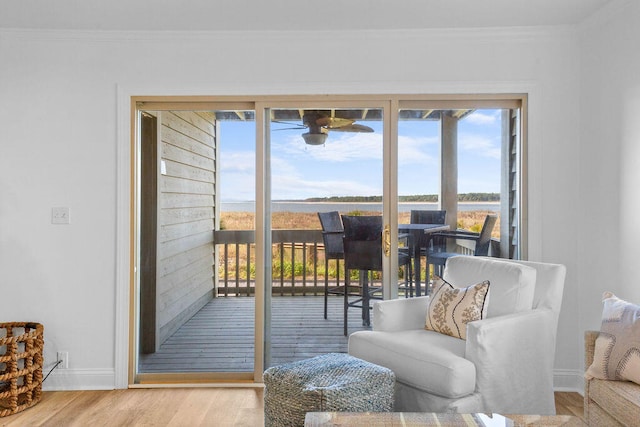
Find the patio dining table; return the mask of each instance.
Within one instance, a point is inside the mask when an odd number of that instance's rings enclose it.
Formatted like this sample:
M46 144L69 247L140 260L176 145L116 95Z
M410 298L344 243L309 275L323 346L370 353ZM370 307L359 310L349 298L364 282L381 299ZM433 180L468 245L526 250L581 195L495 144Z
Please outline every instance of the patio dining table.
M414 260L414 265L413 269L415 277L414 281L416 292L416 296L422 296L421 285L421 266L420 262L421 250L423 248L427 248L432 238L432 234L438 232L450 230L450 225L440 224L421 224L413 223L411 224L399 224L398 229L399 233L405 233L409 235L409 251ZM428 282L428 275L426 278L426 282Z

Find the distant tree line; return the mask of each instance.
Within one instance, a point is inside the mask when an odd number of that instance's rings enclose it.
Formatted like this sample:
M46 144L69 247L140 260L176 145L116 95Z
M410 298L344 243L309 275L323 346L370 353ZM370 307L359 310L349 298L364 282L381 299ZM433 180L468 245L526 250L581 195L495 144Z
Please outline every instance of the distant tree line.
M500 202L500 193L466 193L464 194L458 194L458 201L476 202L474 201L481 202Z
M310 202L341 202L352 203L375 202L382 202L382 196L332 196L334 197L314 198L308 198L303 201ZM500 202L500 193L465 193L458 195L458 202ZM417 202L432 203L438 201L438 195L409 195L405 196L399 196L399 202Z

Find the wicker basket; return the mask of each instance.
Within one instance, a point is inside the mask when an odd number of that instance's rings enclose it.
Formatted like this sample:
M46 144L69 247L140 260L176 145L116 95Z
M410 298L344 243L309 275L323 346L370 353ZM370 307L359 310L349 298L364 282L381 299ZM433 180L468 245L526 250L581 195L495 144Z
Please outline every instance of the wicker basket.
M33 406L40 401L42 392L42 376L43 354L43 325L38 323L18 322L0 323L0 417L11 415Z

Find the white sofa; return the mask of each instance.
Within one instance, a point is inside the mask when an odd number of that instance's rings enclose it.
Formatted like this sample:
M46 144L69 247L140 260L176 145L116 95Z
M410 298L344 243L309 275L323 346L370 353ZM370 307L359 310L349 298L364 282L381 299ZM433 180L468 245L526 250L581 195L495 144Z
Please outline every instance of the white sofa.
M380 301L373 306L372 330L355 332L349 336L349 354L390 369L396 374L395 411L427 412L555 414L553 390L553 371L558 317L561 304L566 269L563 265L508 260L480 257L461 256L451 258L446 265L443 278L454 286L463 287L485 280L490 280L487 317L467 324L467 339L463 340L424 329L428 297Z

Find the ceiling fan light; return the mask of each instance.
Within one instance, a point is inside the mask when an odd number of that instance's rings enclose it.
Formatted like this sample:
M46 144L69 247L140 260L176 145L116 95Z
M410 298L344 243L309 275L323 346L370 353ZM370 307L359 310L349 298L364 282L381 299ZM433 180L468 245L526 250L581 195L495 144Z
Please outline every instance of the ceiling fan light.
M302 136L306 144L311 145L320 145L324 144L328 136L328 134L324 133L303 133Z

